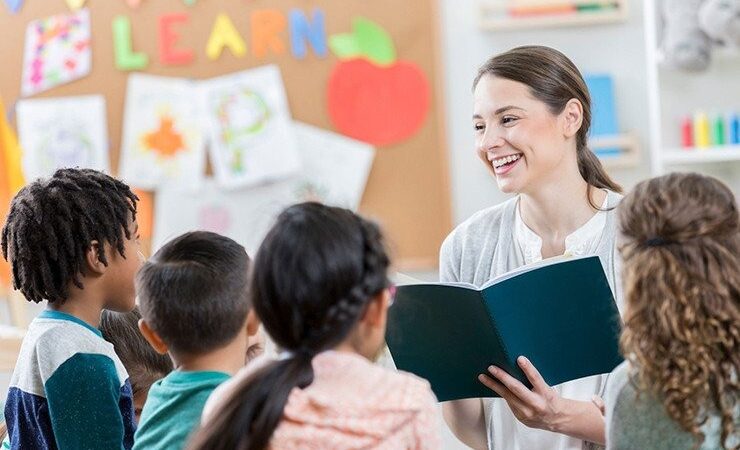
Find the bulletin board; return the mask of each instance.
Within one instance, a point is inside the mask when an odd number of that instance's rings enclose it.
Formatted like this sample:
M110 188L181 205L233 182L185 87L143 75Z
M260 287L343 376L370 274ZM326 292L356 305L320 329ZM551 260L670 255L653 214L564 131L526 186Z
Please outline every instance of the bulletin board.
M103 94L106 99L111 170L117 174L126 83L129 72L116 69L112 25L115 16L124 15L130 19L133 48L149 57L149 65L141 72L158 75L204 79L267 64L276 64L280 68L293 119L336 132L329 115L327 101L327 84L333 68L342 62L330 51L322 58L309 47L305 57L299 60L290 51L290 38L286 29L284 40L287 50L283 53L269 52L259 58L253 53L250 40L250 16L256 10L276 10L288 15L289 11L298 8L308 14L317 7L324 12L326 34L347 33L352 29L353 19L360 16L378 23L392 36L398 59L416 64L427 78L430 92L429 109L420 127L413 135L398 143L378 147L360 209L362 213L379 221L384 228L399 267L407 270L436 267L439 246L451 227L450 200L442 98L440 94L441 78L436 0L399 1L395 0L198 0L142 0L135 10L124 0L87 0L86 7L90 10L92 33L92 72L86 77L35 95L31 98L95 94ZM24 39L27 24L32 20L70 11L65 0L25 0L20 12L12 14L0 4L0 28L5 37L0 43L3 64L0 76L0 92L10 115L14 104L20 98ZM221 13L226 13L247 43L247 54L237 58L227 48L215 62L206 57L206 46L216 18ZM194 60L186 65L166 65L160 59L159 17L173 13L186 13L186 20L177 24L177 48L193 50Z

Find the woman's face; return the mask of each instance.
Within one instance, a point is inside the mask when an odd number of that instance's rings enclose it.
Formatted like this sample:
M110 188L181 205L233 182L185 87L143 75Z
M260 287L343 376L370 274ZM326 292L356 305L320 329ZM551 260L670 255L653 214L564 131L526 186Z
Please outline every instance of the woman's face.
M572 137L567 123L568 106L560 115L553 115L546 104L533 97L526 85L518 82L489 75L484 75L475 87L474 98L473 129L475 133L477 154L486 167L493 173L501 190L506 193L529 193L536 189L539 184L557 180L559 168L565 166L565 162L569 156L575 159L575 152L567 145L568 139Z

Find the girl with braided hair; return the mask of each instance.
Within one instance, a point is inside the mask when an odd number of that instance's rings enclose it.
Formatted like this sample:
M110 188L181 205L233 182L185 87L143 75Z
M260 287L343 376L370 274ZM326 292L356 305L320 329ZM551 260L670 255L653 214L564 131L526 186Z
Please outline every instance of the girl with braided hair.
M666 175L639 183L619 205L620 250L623 255L626 311L621 341L626 361L612 372L605 399L607 418L607 448L615 450L640 449L663 450L740 448L740 391L738 381L740 374L740 218L735 196L728 187L712 177L691 173Z
M239 449L244 450L317 448L344 450L366 448L395 450L440 448L439 425L437 419L436 400L427 382L408 374L387 370L371 363L383 347L387 313L392 297L387 273L389 261L379 227L347 210L314 203L303 203L286 209L265 238L254 260L250 294L253 307L269 335L283 351L277 360L264 359L253 363L212 395L204 411L202 426L188 447L195 450Z

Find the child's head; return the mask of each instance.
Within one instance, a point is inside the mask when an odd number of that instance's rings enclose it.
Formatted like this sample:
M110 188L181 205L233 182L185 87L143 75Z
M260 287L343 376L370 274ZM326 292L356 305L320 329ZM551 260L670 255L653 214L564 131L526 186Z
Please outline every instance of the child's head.
M137 198L126 184L101 172L89 169L59 169L51 177L35 181L22 188L12 201L6 223L2 230L2 256L11 263L13 285L29 300L37 303L45 299L53 306L62 304L76 293L83 292L89 296L98 296L103 308L119 311L128 311L133 308L135 296L133 278L141 263L135 217Z
M140 325L143 334L156 350L170 353L178 364L187 358L204 355L228 345L244 332L244 346L247 341L245 324L249 308L247 295L249 258L244 248L231 239L211 232L198 231L184 234L167 243L144 264L135 279L140 308L143 319Z
M731 190L714 178L692 173L688 174L671 174L642 182L619 205L621 249L624 260L625 297L627 308L622 343L625 356L636 368L639 382L662 400L668 413L684 429L701 438L700 426L706 413L716 411L722 414L723 441L733 426L733 409L738 406L736 378L740 371L740 223L736 200Z
M193 442L194 448L223 449L231 448L264 449L280 420L290 392L295 387L304 388L313 381L312 358L321 351L340 347L371 358L383 347L387 308L390 301L388 271L389 261L379 227L347 210L314 203L303 203L289 208L281 214L261 245L255 260L252 274L250 296L255 311L271 338L287 353L278 361L266 365L249 378Z
M164 377L173 370L173 364L169 356L157 353L148 343L139 331L138 325L141 315L137 307L131 312L121 313L104 310L101 315L101 319L99 328L104 338L113 344L115 351L128 373L133 393L136 420L138 421L150 387L156 381Z
M326 206L318 203L304 203L287 209L279 217L276 224L265 238L255 261L252 279L252 303L267 332L279 347L290 352L304 352L315 354L335 347L350 338L357 352L369 357L377 353L383 343L384 329L376 328L373 336L366 335L356 336L356 326L368 309L376 310L373 300L383 300L381 295L389 286L387 275L389 261L380 231L376 225L345 209Z

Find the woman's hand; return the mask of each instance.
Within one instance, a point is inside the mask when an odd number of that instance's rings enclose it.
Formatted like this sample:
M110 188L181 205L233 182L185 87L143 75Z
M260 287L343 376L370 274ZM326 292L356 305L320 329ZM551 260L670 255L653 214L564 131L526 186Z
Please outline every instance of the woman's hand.
M516 418L529 427L555 431L557 423L562 419L564 407L562 399L557 392L547 385L537 370L527 358L520 356L517 362L533 386L532 390L497 366L490 366L488 370L492 378L483 374L479 375L479 379L483 384L497 393L507 402Z
M546 383L536 368L527 358L521 356L516 360L532 385L532 390L497 366L489 366L490 376L479 374L479 381L497 393L506 401L516 418L528 427L535 428L561 433L600 444L604 444L604 419L599 409L593 402L584 402L562 398L558 393Z

